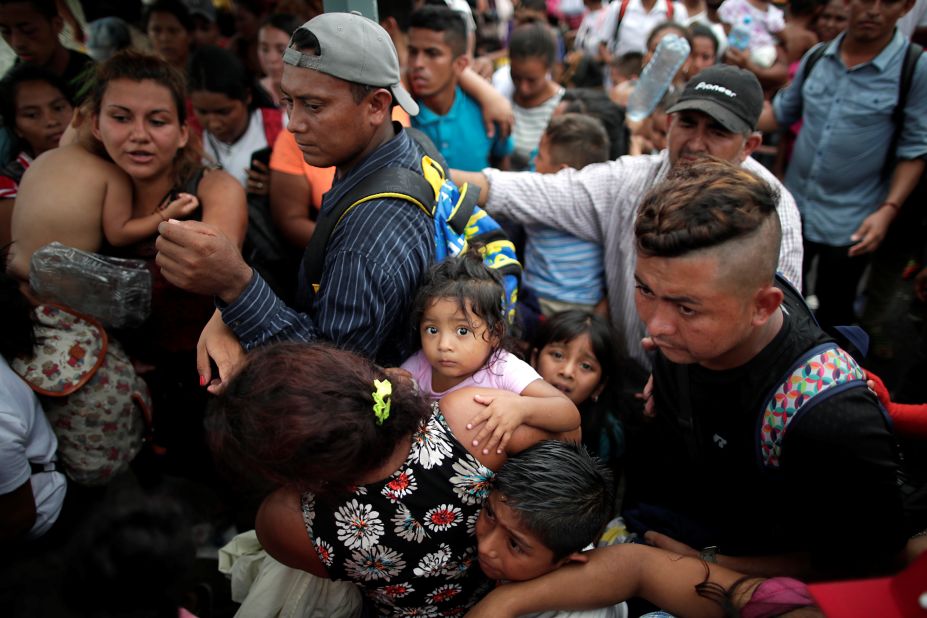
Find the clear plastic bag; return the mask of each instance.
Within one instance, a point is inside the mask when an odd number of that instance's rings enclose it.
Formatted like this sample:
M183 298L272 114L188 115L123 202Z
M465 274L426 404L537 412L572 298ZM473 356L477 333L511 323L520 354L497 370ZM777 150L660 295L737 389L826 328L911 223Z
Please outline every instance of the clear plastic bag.
M110 327L121 328L140 326L149 316L151 307L152 283L151 275L143 260L114 258L65 246L57 242L39 248L31 257L29 281L32 288L42 299L57 302L78 312L92 316Z

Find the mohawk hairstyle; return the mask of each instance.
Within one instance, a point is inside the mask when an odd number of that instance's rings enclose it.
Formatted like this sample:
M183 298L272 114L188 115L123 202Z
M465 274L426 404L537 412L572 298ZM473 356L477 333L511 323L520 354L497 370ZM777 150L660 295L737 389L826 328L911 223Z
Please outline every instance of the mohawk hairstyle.
M756 175L732 163L712 158L707 158L691 164L676 166L667 178L646 195L639 209L635 227L638 249L644 256L663 257L675 257L753 235L770 219L779 220L775 216L779 193Z

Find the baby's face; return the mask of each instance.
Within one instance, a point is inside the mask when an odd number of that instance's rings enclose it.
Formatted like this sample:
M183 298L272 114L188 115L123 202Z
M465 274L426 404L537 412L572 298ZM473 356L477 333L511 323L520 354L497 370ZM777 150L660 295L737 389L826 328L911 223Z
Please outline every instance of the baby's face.
M566 559L554 562L552 551L521 523L518 513L507 504L504 496L494 490L485 503L476 524L476 533L480 566L486 576L495 580L520 581L529 580L545 574L559 567Z

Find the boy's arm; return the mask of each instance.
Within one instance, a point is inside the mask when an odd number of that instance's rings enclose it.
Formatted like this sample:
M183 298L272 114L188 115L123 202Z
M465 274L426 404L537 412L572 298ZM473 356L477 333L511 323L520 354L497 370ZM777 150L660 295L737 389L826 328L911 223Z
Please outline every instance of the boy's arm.
M811 566L811 555L807 553L795 552L796 553L749 556L733 556L716 554L715 559L718 565L738 572L762 577L784 575L805 579L816 577L820 578L822 574L816 573ZM677 554L694 558L698 558L700 552L693 548L664 534L651 531L647 531L644 537L647 543L655 547Z
M472 69L468 67L460 74L459 83L463 91L475 99L482 109L486 134L491 137L495 136L497 124L501 135L510 135L514 122L514 115L511 103L488 82L475 73Z
M728 589L741 578L740 574L716 565L708 565L700 560L681 556L640 544L626 544L593 550L584 554L586 562L567 565L534 580L499 586L466 614L471 618L498 618L513 617L542 610L577 610L607 607L634 597L641 597L674 614L695 617L711 617L725 615L719 603L699 595L695 589L698 584L708 581ZM732 601L735 607L741 607L750 599L756 584L742 586L734 595Z
M520 394L504 391L491 394L476 394L473 400L487 407L469 421L468 428L475 428L483 424L473 441L473 446L482 446L485 452L505 452L509 442L520 427L527 427L551 433L560 433L578 431L580 424L580 414L575 405L560 391L542 379L537 379L524 388Z

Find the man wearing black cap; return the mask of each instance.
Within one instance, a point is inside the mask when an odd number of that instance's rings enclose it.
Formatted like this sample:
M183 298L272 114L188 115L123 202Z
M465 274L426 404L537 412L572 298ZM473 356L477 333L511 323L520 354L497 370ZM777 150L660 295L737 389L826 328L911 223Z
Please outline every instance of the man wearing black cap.
M219 391L242 359L242 350L280 340L325 340L394 367L406 357L406 318L421 277L435 257L433 222L429 215L403 200L385 197L363 201L344 215L328 238L312 238L306 256L313 253L314 242L321 242L322 263L305 260L300 270L296 311L285 305L244 261L235 245L201 222L169 222L160 227L158 263L169 281L187 290L216 296L219 309L201 335L197 362L202 384ZM418 113L418 106L401 84L398 57L388 34L376 23L355 13L327 13L312 19L295 32L284 55L282 89L289 113L288 130L293 133L306 162L317 167L337 167L332 189L323 198L320 223L360 181L382 167L404 167L421 173L422 148L390 118L394 102L411 115ZM219 376L211 375L210 358L218 364Z
M649 367L649 360L641 344L645 331L634 309L634 264L633 223L640 201L647 192L664 178L672 167L708 155L738 164L762 177L780 191L778 211L783 231L779 268L791 282L800 286L802 253L799 216L792 197L771 174L749 156L762 143L755 127L762 108L763 95L761 86L752 73L732 66L721 65L704 69L689 82L676 105L671 108L667 149L657 155L626 157L576 170L569 169L553 175L485 169L482 174L454 173L458 182L466 180L482 187L481 197L492 214L521 223L553 227L577 237L603 245L610 318L622 340L621 351L642 366Z

